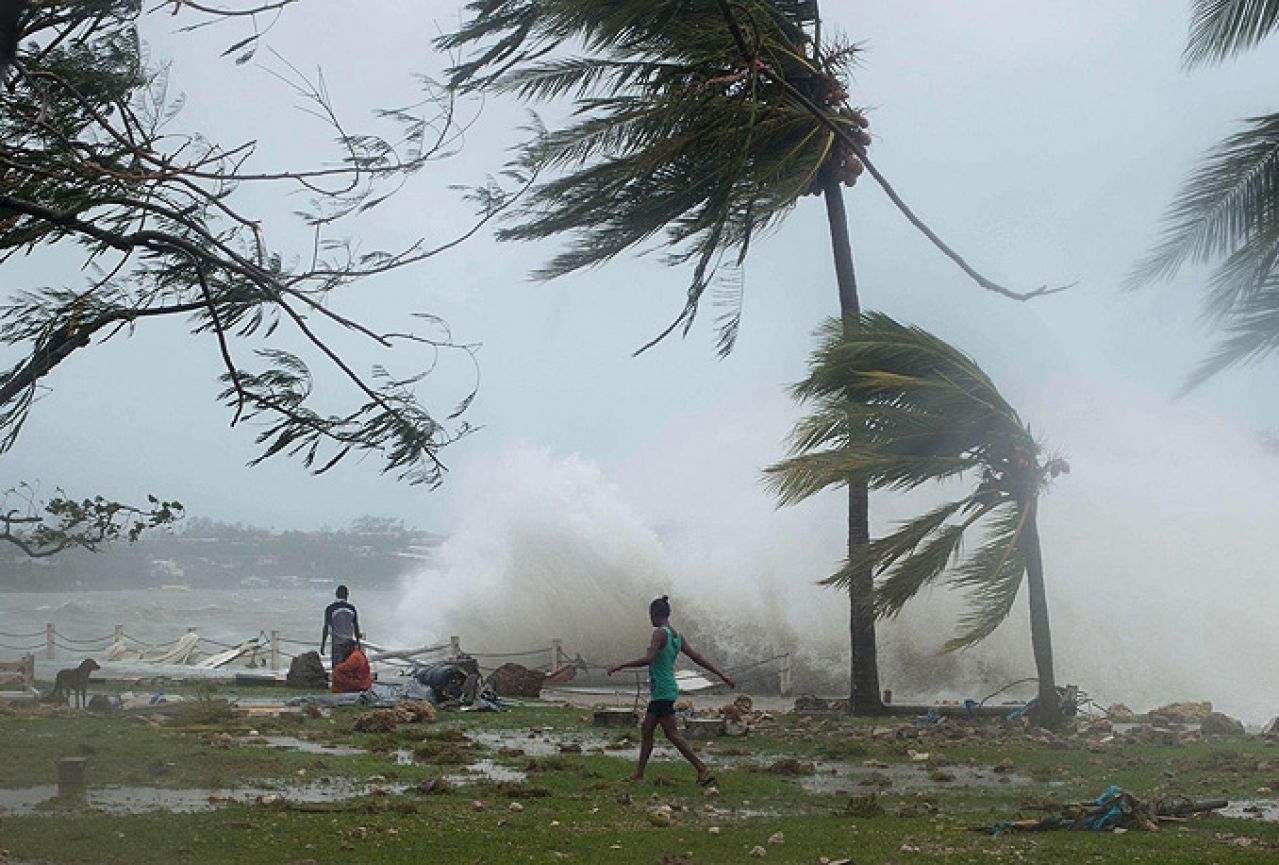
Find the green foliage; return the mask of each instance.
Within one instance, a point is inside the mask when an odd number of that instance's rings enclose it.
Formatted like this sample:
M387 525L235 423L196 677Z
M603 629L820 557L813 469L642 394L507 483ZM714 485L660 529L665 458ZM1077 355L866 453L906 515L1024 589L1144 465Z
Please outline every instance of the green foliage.
M1259 43L1279 25L1279 3L1274 0L1193 0L1191 34L1185 53L1187 65L1217 62L1233 57Z
M1167 214L1162 241L1135 270L1129 281L1132 286L1173 278L1187 264L1214 266L1206 291L1206 314L1223 327L1226 337L1190 377L1185 389L1194 387L1231 366L1253 362L1279 350L1279 170L1279 113L1248 119L1241 130L1209 151L1201 167L1186 181ZM1186 57L1189 64L1221 61L1257 44L1279 26L1279 3L1274 0L1197 0Z
M380 205L428 165L452 152L458 140L455 95L423 79L420 103L377 111L373 130L348 130L329 101L322 77L310 82L291 69L281 76L311 115L332 129L334 153L324 164L258 167L253 142L227 144L208 134L173 131L183 100L168 93L165 61L152 58L138 31L143 15L176 17L182 31L229 23L252 28L228 50L238 64L250 57L289 2L264 0L144 5L136 0L33 3L20 21L19 50L0 91L0 266L18 256L77 257L86 276L84 283L16 291L0 302L0 340L26 355L0 379L0 450L13 445L48 372L85 348L128 334L154 317L180 316L189 320L191 333L217 352L224 366L222 399L234 423L247 418L261 424L262 456L293 454L319 474L351 454L378 456L384 470L411 482L438 483L443 470L436 452L469 429L453 412L442 418L418 403L414 387L424 374L393 376L378 367L368 376L352 369L329 342L347 332L429 368L441 351L472 351L454 342L438 318L421 316L423 332L380 333L331 310L330 295L364 278L422 262L466 236L429 244L424 237L395 250L362 249L349 238L352 219ZM297 220L311 237L298 250L273 247L259 215L240 209L257 188L301 199ZM350 391L323 401L329 406L355 401L350 408L322 412L310 364L320 362ZM467 193L485 221L510 203L509 195L495 182ZM274 344L285 339L305 348L306 359ZM237 359L247 349L257 360L249 366Z
M23 483L5 493L0 516L0 541L7 541L33 557L44 557L74 546L94 551L104 544L120 540L136 542L145 531L160 528L169 529L183 516L184 508L178 501L164 501L149 495L145 507L127 505L98 496L78 500L69 498L61 491L46 501L38 503L34 489Z
M921 590L942 580L966 593L971 603L949 648L962 648L986 638L1006 617L1027 573L1029 532L1039 494L1051 479L1070 469L1062 459L1045 459L1029 429L973 360L942 340L916 327L903 325L882 314L873 312L825 326L807 378L792 389L796 397L812 404L812 411L795 427L790 458L769 468L769 481L783 505L797 503L825 489L863 480L872 489L907 489L976 473L979 482L968 494L901 524L896 530L855 550L842 569L824 582L844 588L861 569L869 568L877 580L876 609L881 616L894 616ZM977 546L966 550L963 541L979 522L987 527Z
M474 0L462 28L440 40L447 49L473 48L478 56L454 68L455 87L509 93L529 103L571 97L575 110L566 127L548 131L536 124L518 153L521 171L545 175L499 235L506 240L524 240L568 236L568 247L536 272L545 280L599 265L626 251L659 246L666 264L693 267L685 307L659 340L681 325L687 332L705 294L723 270L719 295L727 310L719 321L721 354L732 349L740 317L740 271L754 239L780 222L802 194L819 191L823 171L832 171L851 184L863 166L826 124L833 124L865 144L864 117L848 107L844 81L854 55L852 47L819 43L818 4L812 0L749 0L731 5L746 34L753 63L747 63L719 2L707 0L597 2L593 0ZM825 122L809 108L814 103L826 113Z

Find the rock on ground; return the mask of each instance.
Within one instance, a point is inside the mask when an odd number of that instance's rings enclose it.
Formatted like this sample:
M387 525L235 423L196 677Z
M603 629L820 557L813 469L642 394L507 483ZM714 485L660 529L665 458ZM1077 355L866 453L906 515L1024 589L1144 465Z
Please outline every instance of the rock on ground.
M1245 727L1241 722L1222 713L1212 712L1202 720L1200 731L1206 735L1241 736L1246 734Z

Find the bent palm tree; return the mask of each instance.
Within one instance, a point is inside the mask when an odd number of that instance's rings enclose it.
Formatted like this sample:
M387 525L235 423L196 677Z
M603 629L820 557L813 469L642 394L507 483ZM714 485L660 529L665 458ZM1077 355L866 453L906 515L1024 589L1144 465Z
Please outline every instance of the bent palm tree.
M845 78L856 53L853 46L822 39L817 0L471 0L469 20L440 42L447 49L475 48L477 57L454 68L454 86L511 94L533 102L568 97L574 100L573 120L562 129L539 133L519 150L521 170L556 174L536 188L501 239L524 240L570 235L570 246L536 273L545 280L600 264L626 251L652 243L664 247L668 264L691 264L692 276L682 311L645 349L680 327L687 332L707 291L719 281L719 350L732 350L741 316L741 270L754 239L778 224L804 194L824 196L833 247L841 316L856 316L860 309L842 190L867 169L903 213L982 287L1021 300L1050 290L1019 294L986 280L936 237L903 203L867 158L867 119L849 104ZM858 714L881 711L869 572L850 582L851 707ZM869 539L867 493L863 484L849 485L849 552Z
M894 617L921 589L942 581L968 593L971 605L960 621L961 632L945 645L950 651L984 640L1008 615L1024 582L1027 588L1033 649L1039 683L1036 718L1044 726L1057 726L1061 719L1056 689L1037 520L1038 498L1050 479L1070 469L1062 459L1041 459L1042 450L1025 424L975 362L939 338L875 312L826 326L808 377L793 389L797 398L814 403L814 411L798 424L792 438L792 457L767 469L782 504L792 504L856 478L874 489L906 489L972 474L978 482L966 495L927 512L855 551L843 568L824 583L843 588L863 569L877 577L876 613ZM970 550L963 547L964 538L983 525L982 541Z
M1188 390L1227 368L1263 358L1279 348L1279 112L1246 120L1244 129L1220 143L1184 185L1166 217L1164 237L1155 250L1135 270L1129 282L1134 286L1172 278L1188 263L1217 264L1208 286L1206 313L1223 326L1226 336L1214 353L1199 366L1185 386ZM1220 62L1253 47L1279 27L1279 0L1195 0L1191 32L1185 55L1187 65Z

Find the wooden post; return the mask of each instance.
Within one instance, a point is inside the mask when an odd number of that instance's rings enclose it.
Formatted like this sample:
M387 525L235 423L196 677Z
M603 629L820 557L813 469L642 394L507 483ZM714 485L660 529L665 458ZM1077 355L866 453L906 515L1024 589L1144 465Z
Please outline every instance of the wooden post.
M46 623L46 655L47 659L52 660L56 658L55 633L54 623Z
M563 663L562 639L556 638L552 640L551 665L551 670L558 669Z
M792 691L792 676L791 657L790 653L785 653L782 658L782 664L779 676L779 681L780 691L782 696L789 696Z
M280 634L279 630L271 630L271 669L276 670L280 669Z
M455 635L450 637L450 661L457 661L461 656L460 637Z
M87 757L69 757L60 759L58 763L58 796L66 798L83 796L86 788L86 771Z

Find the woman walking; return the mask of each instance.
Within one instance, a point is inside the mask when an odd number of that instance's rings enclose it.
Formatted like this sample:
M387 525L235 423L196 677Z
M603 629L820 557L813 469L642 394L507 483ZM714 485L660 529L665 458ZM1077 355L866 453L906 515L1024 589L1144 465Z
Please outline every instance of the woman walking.
M668 596L663 596L650 603L649 616L654 629L647 653L642 657L612 666L608 671L609 676L622 669L649 667L650 700L642 726L642 739L638 764L632 782L642 782L653 746L655 728L660 725L668 739L697 770L697 782L703 786L710 786L715 780L708 767L693 751L677 729L674 705L679 693L674 673L674 660L682 652L695 663L719 677L731 688L735 686L735 681L688 645L687 641L670 626L670 606Z

